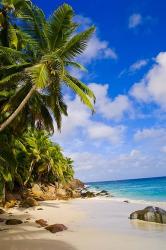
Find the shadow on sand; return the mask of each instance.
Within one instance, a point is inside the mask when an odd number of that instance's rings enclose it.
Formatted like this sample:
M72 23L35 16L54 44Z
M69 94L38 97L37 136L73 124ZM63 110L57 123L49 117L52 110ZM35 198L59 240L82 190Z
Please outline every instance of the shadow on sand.
M5 250L56 250L54 249L61 250L77 250L76 248L69 244L65 242L57 240L53 240L37 239L25 239L21 240L12 240L11 242L7 240L1 240L0 245L0 249Z

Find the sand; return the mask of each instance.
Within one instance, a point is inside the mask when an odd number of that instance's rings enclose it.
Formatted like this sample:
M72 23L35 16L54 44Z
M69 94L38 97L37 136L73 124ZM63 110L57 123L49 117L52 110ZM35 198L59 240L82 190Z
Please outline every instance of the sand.
M0 250L82 250L138 250L142 249L161 250L166 250L166 225L161 225L154 223L149 223L138 221L131 221L127 218L131 212L136 210L141 209L150 204L134 203L135 202L126 203L109 199L81 199L66 201L53 201L41 202L40 207L44 210L38 210L38 208L21 209L15 208L8 211L14 214L10 215L1 215L0 218L18 218L28 222L14 226L7 226L0 222L0 230L8 229L4 231L0 231ZM62 223L68 227L68 230L57 234L53 234L40 227L35 222L36 219L43 219L47 220L49 224ZM160 205L160 207L166 209L166 204Z

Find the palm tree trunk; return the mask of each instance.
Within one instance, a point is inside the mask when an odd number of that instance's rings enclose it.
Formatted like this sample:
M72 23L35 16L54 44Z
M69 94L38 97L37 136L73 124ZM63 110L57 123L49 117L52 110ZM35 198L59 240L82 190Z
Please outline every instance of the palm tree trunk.
M1 132L11 123L22 110L25 106L29 100L36 88L35 84L31 89L27 95L20 104L14 112L8 117L6 121L5 121L1 124L0 125L0 132Z

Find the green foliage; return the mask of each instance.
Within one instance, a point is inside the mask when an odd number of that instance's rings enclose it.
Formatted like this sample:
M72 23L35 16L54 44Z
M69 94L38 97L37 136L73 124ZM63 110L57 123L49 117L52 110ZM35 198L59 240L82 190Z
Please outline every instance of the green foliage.
M13 96L6 98L3 105L8 108L2 109L3 118L1 119L5 122L4 118L9 118L13 115L11 122L18 116L21 116L20 112L27 116L26 109L32 112L36 103L33 96L37 95L45 107L46 113L54 116L59 131L61 128L62 115L67 115L67 107L63 99L62 88L64 84L73 90L80 98L83 103L94 112L94 107L92 101L95 101L95 97L92 91L82 82L70 75L69 67L73 67L84 71L84 67L75 59L86 49L87 44L95 29L93 26L82 32L77 31L78 24L73 21L74 13L72 7L67 4L61 5L52 15L47 21L43 11L29 1L11 0L2 0L3 9L2 13L5 19L6 26L2 26L2 31L6 32L6 45L2 38L0 49L0 59L2 59L3 65L0 65L0 87L5 89L14 82L14 91ZM19 89L25 89L27 84L32 86L34 90L25 103L23 102L26 97ZM45 123L46 119L40 115L40 120L35 116L37 122L32 124L38 124L38 121L42 124L42 128L49 128ZM9 99L15 100L19 100L16 105ZM22 104L21 111L16 109ZM4 117L4 110L9 114ZM43 94L47 96L43 102ZM20 22L14 22L17 18ZM54 126L50 124L51 129ZM1 108L0 115L1 117Z
M91 37L95 29L93 26L83 32L78 32L79 24L73 21L74 12L71 6L64 4L54 11L51 17L48 20L41 9L36 6L29 0L0 0L0 195L5 186L12 188L19 185L23 187L37 181L46 182L67 182L73 178L74 173L71 159L64 156L59 145L52 142L48 136L54 132L54 119L56 122L58 130L61 130L62 116L67 114L67 106L63 98L63 86L65 85L74 91L80 98L83 103L94 112L94 108L95 96L88 86L70 74L70 68L74 67L80 70L85 70L84 66L77 62L77 57L84 52Z
M59 182L64 183L70 181L73 177L74 173L73 166L73 161L63 155L62 150L59 145L54 143L51 141L47 132L43 130L34 130L30 129L19 138L15 137L10 138L9 134L1 134L0 141L2 147L0 150L0 178L1 180L0 191L2 194L3 184L7 183L10 188L12 183L14 188L17 186L24 187L29 185L34 182L43 182L52 183Z

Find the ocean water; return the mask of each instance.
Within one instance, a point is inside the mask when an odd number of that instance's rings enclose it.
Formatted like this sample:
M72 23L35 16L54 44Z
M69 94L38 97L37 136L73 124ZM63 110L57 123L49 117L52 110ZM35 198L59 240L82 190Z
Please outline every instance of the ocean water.
M90 190L94 190L99 192L103 190L106 190L116 198L130 199L134 200L153 201L162 202L166 202L166 177L156 177L154 178L147 178L139 179L123 180L113 181L95 182L91 182L87 183L88 187Z

